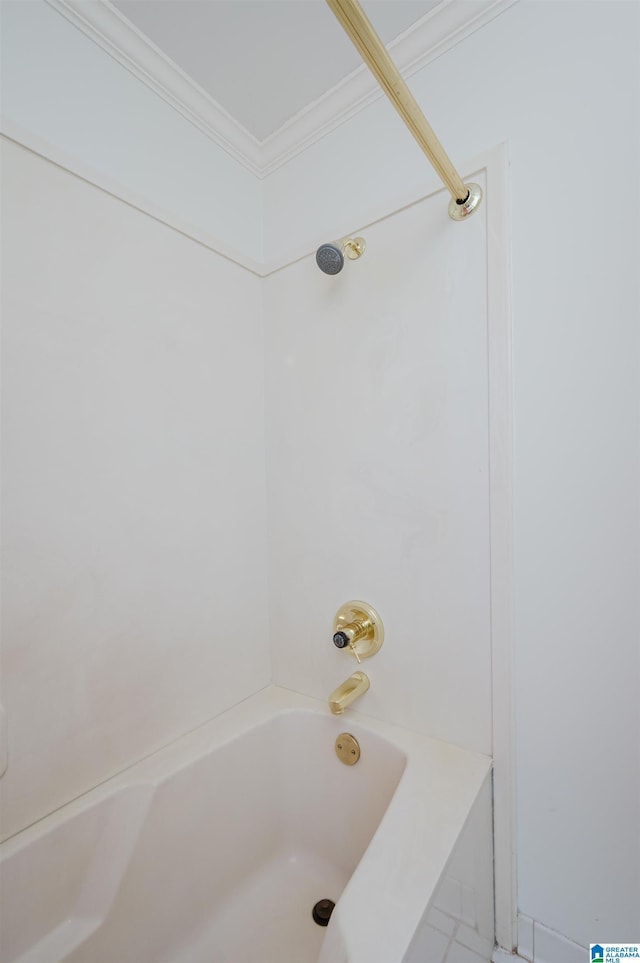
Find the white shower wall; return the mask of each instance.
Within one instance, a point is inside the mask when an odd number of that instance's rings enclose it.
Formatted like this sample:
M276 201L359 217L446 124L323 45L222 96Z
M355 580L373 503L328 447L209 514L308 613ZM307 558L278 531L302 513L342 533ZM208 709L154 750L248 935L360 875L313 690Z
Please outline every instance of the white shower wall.
M259 280L236 265L23 148L5 141L3 145L3 391L4 505L2 700L8 718L9 766L1 781L3 837L11 834L267 684L270 677L266 609L263 390L263 339Z
M383 617L387 640L379 654L361 666L371 678L371 689L357 705L364 712L418 729L477 751L491 753L491 679L486 227L484 212L461 228L447 217L443 191L366 229L367 253L334 278L321 273L310 256L265 279L267 464L271 633L274 679L278 683L323 699L358 666L351 655L332 646L333 613L348 599L362 599L374 605Z

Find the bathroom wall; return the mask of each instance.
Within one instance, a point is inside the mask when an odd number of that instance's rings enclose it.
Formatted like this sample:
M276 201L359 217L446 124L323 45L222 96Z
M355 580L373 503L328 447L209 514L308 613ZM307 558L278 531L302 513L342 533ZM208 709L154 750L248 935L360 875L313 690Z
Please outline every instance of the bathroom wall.
M364 599L380 610L388 638L379 654L362 666L371 679L371 689L357 705L363 712L421 730L477 751L492 753L487 331L486 209L462 229L441 212L446 200L442 191L366 229L367 253L334 278L320 273L311 255L264 280L266 347L267 487L271 631L275 682L323 699L357 667L352 656L331 643L333 614L348 599Z
M270 677L266 614L262 319L258 279L244 269L23 148L3 142L3 500L3 604L2 699L8 718L9 766L2 780L2 834L11 834L267 684Z
M522 0L411 78L410 84L450 154L461 167L484 150L507 140L510 156L513 326L515 671L517 771L518 901L523 916L584 946L608 933L617 940L637 940L640 899L640 708L639 585L638 334L638 219L628 212L638 210L639 6L633 3L541 3ZM432 176L423 156L387 102L381 99L270 176L265 184L265 249L292 250L294 237L301 250L346 233L398 206L399 199L431 189ZM305 568L338 519L345 525L337 563L324 553L326 598L368 590L386 616L387 594L369 575L378 546L367 540L359 577L337 584L333 570L359 551L349 538L352 522L334 509L328 521L311 503L300 506L291 533ZM404 676L408 706L440 699L440 666L425 638L421 661L408 659ZM365 259L377 256L372 245L362 262L348 266L353 312L352 322L366 330L370 283L360 282ZM313 286L298 304L299 324L306 329L309 365L318 339ZM328 356L318 348L324 365L325 397L330 397L329 425L339 425L339 380L333 378ZM400 274L389 281L384 303L397 302L400 331L408 324ZM394 518L398 502L389 494L377 502L380 517ZM368 455L370 477L393 470ZM566 945L558 939L558 954L543 963L567 963ZM418 586L427 605L432 599L432 583L427 578ZM297 425L304 449L307 442L303 415L299 409ZM324 325L332 334L331 296L324 295L328 310ZM368 392L361 392L360 416L370 409ZM397 586L401 579L389 560L389 582ZM390 417L373 408L376 418L403 417L399 404ZM273 627L277 666L279 625ZM425 272L433 252L424 250Z

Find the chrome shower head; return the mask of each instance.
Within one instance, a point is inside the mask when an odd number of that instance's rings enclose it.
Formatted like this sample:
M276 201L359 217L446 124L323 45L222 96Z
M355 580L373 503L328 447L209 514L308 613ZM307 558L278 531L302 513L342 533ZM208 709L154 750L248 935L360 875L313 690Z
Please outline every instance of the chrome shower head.
M344 266L345 254L350 259L357 259L364 253L366 246L364 238L357 237L355 238L347 238L337 242L331 242L320 245L316 253L316 263L322 272L329 275L339 274Z

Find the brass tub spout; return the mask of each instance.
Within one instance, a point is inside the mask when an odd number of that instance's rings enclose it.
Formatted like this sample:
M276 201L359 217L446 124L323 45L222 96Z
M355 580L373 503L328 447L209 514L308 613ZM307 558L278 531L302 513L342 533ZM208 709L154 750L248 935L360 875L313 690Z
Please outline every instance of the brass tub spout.
M342 714L346 708L369 689L370 685L369 678L364 672L356 671L331 694L329 698L329 705L330 709L333 714Z

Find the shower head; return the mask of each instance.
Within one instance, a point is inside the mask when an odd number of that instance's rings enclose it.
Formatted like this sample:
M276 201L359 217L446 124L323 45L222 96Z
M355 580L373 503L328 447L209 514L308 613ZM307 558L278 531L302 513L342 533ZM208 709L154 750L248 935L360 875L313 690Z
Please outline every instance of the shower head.
M326 274L333 275L340 273L344 265L345 254L350 259L357 259L364 253L366 246L364 238L357 237L344 239L337 242L331 242L320 245L316 253L316 262L321 271Z
M324 243L318 248L316 254L316 262L321 271L326 274L331 275L338 274L342 269L344 265L344 256L342 250L334 243Z
M321 244L316 253L316 263L320 269L326 274L339 274L344 266L344 255L337 244Z

